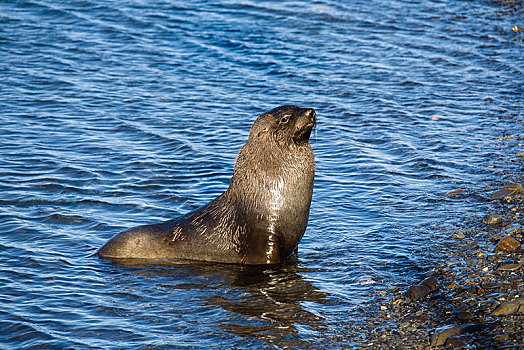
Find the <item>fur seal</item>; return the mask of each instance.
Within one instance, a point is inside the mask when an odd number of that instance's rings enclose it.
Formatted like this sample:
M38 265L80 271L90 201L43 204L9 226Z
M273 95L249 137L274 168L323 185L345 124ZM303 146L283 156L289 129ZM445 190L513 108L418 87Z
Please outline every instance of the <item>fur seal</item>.
M229 189L206 205L181 217L161 223L134 228L115 235L97 253L99 257L111 259L182 259L251 265L278 264L294 253L306 229L313 190L315 164L313 151L309 143L310 134L316 123L316 112L312 109L305 109L294 106L281 106L259 116L252 126L247 142L240 151L235 164Z

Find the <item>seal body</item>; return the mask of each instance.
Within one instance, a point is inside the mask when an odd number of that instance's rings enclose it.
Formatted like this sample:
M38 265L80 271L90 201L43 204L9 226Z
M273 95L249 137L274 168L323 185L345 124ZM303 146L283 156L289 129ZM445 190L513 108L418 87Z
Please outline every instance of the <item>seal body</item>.
M178 218L166 222L138 227L118 234L108 241L98 252L99 257L114 259L140 258L145 259L184 259L243 264L277 264L294 253L306 229L313 188L315 165L313 151L309 144L309 138L316 121L315 110L283 105L259 116L252 126L248 140L239 153L228 190L203 207Z

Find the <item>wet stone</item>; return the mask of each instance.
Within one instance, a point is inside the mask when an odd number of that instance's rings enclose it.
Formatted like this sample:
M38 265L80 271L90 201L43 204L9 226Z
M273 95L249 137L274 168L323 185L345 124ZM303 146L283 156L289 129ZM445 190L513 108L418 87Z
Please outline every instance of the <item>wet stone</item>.
M509 338L509 336L505 334L501 334L501 335L494 336L493 339L496 342L504 342L508 340Z
M482 289L478 284L474 284L463 288L462 290L465 292L472 294L482 294L484 293L484 289Z
M490 226L502 224L503 221L501 217L495 216L491 214L488 214L482 221L483 223Z
M462 332L470 334L475 333L481 332L489 328L490 328L490 326L485 324L468 324L461 327L462 331Z
M461 232L459 232L452 237L453 238L459 240L461 240L465 238L465 235Z
M473 250L476 250L480 248L480 244L479 246L478 242L474 241L469 244L468 245L469 248Z
M521 197L524 192L524 188L521 184L507 183L505 187L493 193L492 196L495 199L500 199L509 196L514 196Z
M477 284L475 284L475 286L477 290L476 289L476 294L480 295L485 293L485 291L482 287Z
M453 336L457 336L461 334L461 330L458 326L454 325L447 325L449 326L444 326L437 328L431 338L431 346L440 346L445 344L449 337Z
M454 309L453 309L452 313L455 313L459 311L467 311L468 306L466 304L462 304L458 306Z
M489 290L497 288L500 286L500 283L496 282L486 281L481 284L482 288L486 290Z
M430 289L427 287L423 285L414 285L410 286L407 292L407 297L413 301L423 300L426 296L430 294Z
M478 311L489 312L493 310L492 304L493 306L493 301L491 300L487 300L489 301L481 301L479 302L479 306L477 310Z
M512 237L508 235L506 235L498 242L494 249L494 252L509 251L514 251L520 248L520 243L517 241Z
M426 317L425 317L421 315L409 315L405 317L402 320L403 323L421 323L426 321Z
M492 312L493 317L494 316L504 316L513 314L519 312L524 312L524 297L521 297L516 299L512 301L505 302L498 306L496 310Z
M518 224L515 224L513 225L504 231L506 233L509 235L510 234L515 234L517 235L522 233L523 231L522 226Z
M456 335L458 336L451 336L446 340L445 345L448 348L459 348L459 349L466 346L467 344L463 337Z
M501 199L504 203L509 204L518 204L519 202L520 201L516 198L507 196Z
M432 276L426 278L419 284L425 286L431 290L429 291L435 291L439 289L440 285L439 281L436 277Z
M456 310L452 313L458 321L469 321L473 319L473 315L471 312L463 310Z
M495 269L501 271L513 271L517 270L523 266L516 261L514 260L505 260L500 262L496 265Z

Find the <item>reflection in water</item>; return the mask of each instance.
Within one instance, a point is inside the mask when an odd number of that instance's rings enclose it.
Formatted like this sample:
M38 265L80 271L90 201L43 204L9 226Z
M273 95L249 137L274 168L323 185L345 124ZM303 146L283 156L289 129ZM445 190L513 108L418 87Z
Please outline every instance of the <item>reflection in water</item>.
M214 320L206 320L207 326L212 322L212 327L242 338L254 338L269 344L281 346L294 346L305 345L312 339L320 337L328 330L322 315L308 311L304 306L308 303L323 304L328 303L328 294L320 291L301 277L301 269L293 262L278 267L246 266L195 262L190 264L165 262L160 264L156 261L116 259L110 262L115 269L111 272L121 275L113 281L128 293L133 292L129 279L146 278L157 290L162 292L165 304L177 296L177 292L185 291L198 296L199 307L211 306L212 309L219 309L224 315ZM135 281L139 290L141 282Z

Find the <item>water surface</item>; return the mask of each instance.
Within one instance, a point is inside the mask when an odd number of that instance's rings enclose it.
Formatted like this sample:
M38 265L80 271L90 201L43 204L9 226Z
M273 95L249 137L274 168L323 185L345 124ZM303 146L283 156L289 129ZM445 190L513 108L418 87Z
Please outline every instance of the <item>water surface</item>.
M433 248L448 238L447 231L483 214L487 203L479 191L498 178L507 150L497 140L523 125L522 33L510 28L524 25L519 2L491 1L317 1L309 3L286 1L167 2L163 1L31 1L0 2L0 343L2 348L245 348L353 346L348 331L366 326L366 316L360 313L378 290L415 281L439 254ZM170 219L205 204L227 188L237 153L245 141L251 125L258 115L283 103L315 108L319 123L312 140L318 166L308 229L301 243L298 262L278 268L245 268L216 264L164 265L144 262L114 264L90 256L113 235L130 227ZM444 195L454 190L464 191L457 198Z

